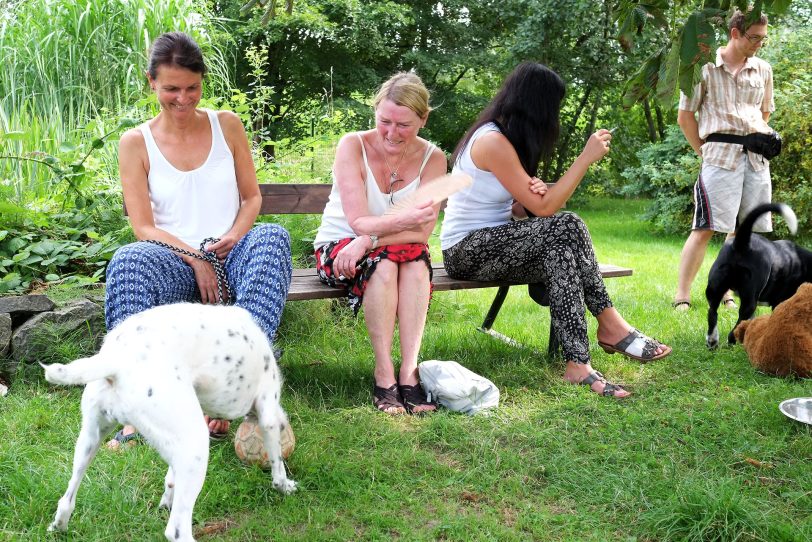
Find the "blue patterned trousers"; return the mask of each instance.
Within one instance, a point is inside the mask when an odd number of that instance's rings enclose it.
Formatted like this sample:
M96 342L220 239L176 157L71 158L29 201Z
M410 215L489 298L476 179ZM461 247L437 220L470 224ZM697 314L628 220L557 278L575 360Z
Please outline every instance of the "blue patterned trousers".
M149 243L137 242L118 248L106 270L107 282L105 308L106 324L109 331L129 316L155 306L180 302L200 302L200 297L193 269L171 250ZM291 251L288 232L281 226L274 224L261 224L249 231L234 247L225 261L231 299L235 305L248 310L272 342L280 321L292 275Z

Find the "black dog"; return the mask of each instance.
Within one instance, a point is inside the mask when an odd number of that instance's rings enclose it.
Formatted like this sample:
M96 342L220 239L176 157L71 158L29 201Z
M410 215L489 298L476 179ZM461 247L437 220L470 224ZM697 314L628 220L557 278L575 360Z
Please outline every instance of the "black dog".
M786 204L762 204L748 214L740 225L734 238L726 242L709 272L706 294L709 307L708 314L708 333L706 339L708 348L714 349L719 345L718 320L718 306L729 288L740 296L739 316L736 324L753 316L758 302L769 304L773 309L780 303L791 297L804 282L812 282L812 252L785 240L771 241L760 235L751 233L753 225L760 215L769 212L778 212L783 216L790 230L794 234L797 228L797 219L794 213ZM728 336L728 342L734 345L735 339L732 330Z

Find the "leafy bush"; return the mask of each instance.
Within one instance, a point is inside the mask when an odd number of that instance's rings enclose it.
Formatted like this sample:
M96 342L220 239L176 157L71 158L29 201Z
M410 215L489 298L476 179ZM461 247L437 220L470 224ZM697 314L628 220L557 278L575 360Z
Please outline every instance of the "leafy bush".
M59 156L37 151L8 159L33 162L41 166L51 174L50 191L41 197L33 198L29 195L25 207L7 201L0 206L0 277L0 292L24 292L41 282L57 280L91 282L100 280L106 264L116 249L128 235L117 191L111 188L106 189L102 170L104 166L94 154L105 146L108 139L136 122L130 119L122 119L108 132L77 145L63 144ZM98 129L98 121L85 127L84 133L92 133Z
M622 174L628 183L621 190L622 194L628 196L648 196L652 198L652 203L644 215L645 219L651 222L656 230L663 233L676 233L685 232L690 226L693 207L692 189L699 171L700 159L691 149L678 126L669 126L664 140L647 146L636 154L641 165L625 169Z
M800 232L806 235L812 235L812 154L810 150L812 146L812 28L793 28L780 34L765 52L765 58L773 64L776 92L776 110L769 123L781 134L783 141L782 153L771 162L771 170L773 185L773 200L785 202L793 208L798 218Z

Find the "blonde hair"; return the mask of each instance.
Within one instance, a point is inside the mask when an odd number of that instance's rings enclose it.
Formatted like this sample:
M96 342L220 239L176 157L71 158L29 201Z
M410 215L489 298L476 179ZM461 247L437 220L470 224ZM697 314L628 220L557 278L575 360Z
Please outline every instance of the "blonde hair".
M387 99L399 106L403 106L407 107L417 114L421 119L425 119L428 114L432 109L429 103L430 96L429 92L418 75L412 72L400 72L395 74L382 84L374 98L373 106L376 110L383 100Z

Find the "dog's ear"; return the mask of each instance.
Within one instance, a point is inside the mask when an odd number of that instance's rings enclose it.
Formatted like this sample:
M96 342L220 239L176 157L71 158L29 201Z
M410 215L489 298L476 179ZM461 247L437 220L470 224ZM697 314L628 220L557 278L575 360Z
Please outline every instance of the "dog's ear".
M744 343L744 340L746 329L752 321L750 320L744 320L739 323L736 327L733 332L734 336L739 343L742 344Z

